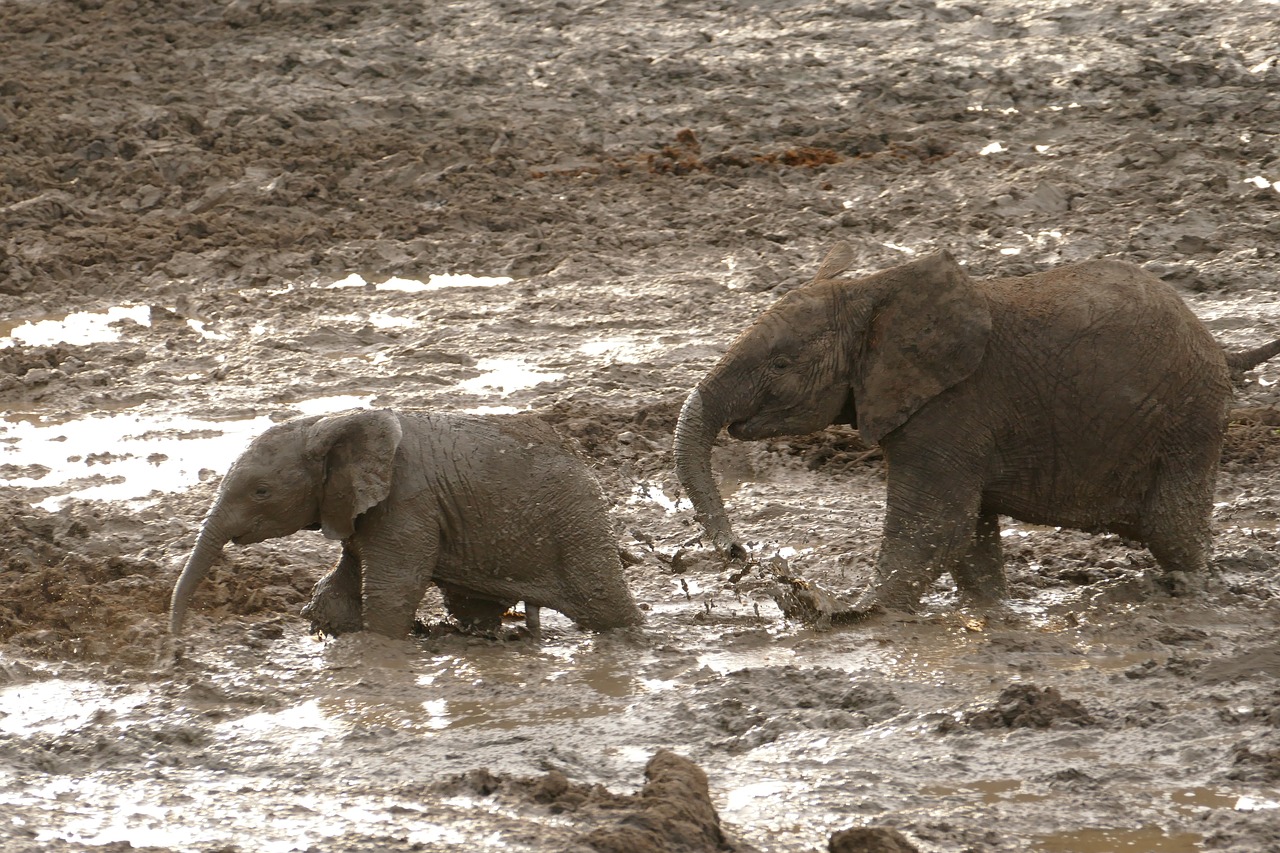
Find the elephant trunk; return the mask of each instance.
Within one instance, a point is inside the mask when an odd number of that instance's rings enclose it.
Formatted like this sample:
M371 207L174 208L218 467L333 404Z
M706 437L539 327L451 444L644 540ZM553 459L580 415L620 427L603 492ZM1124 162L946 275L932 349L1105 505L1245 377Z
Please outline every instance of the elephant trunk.
M181 633L189 601L215 559L219 556L223 547L229 539L218 527L206 519L192 552L173 590L171 599L170 622L171 633L175 635Z
M746 549L733 532L720 494L716 485L711 465L711 449L718 432L729 420L717 414L719 406L708 406L701 389L695 388L684 402L675 431L674 452L677 475L692 502L696 517L711 538L715 549L731 559L744 559L747 554Z

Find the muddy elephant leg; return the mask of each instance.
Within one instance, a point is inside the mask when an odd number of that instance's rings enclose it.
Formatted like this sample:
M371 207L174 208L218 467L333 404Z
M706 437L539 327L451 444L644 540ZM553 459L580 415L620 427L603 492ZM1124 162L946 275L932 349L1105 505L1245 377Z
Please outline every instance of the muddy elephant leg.
M431 582L439 551L439 529L436 519L411 518L406 520L403 514L378 513L361 526L353 540L362 564L362 596L364 628L397 639L407 636L412 628L417 607Z
M994 603L1007 597L1008 587L1004 567L1002 543L998 515L991 513L980 513L969 550L953 563L951 571L961 597L978 605Z
M452 618L456 620L462 628L473 631L492 632L497 631L501 625L501 618L508 608L507 604L476 596L463 588L452 584L436 582L442 594L444 606Z
M1210 524L1213 490L1213 478L1206 475L1192 462L1178 472L1166 472L1159 477L1149 496L1140 525L1141 536L1163 570L1167 584L1175 594L1187 592L1199 586L1207 575L1212 539Z
M859 600L857 608L878 606L907 611L914 610L923 594L942 572L951 570L961 556L970 551L978 521L980 500L980 482L976 476L959 477L955 471L940 467L895 465L891 462L883 540L878 562L876 586Z
M360 631L363 627L361 600L361 575L359 559L348 544L344 542L342 555L335 568L315 585L309 603L302 609L302 615L311 620L311 627L314 632L336 635Z

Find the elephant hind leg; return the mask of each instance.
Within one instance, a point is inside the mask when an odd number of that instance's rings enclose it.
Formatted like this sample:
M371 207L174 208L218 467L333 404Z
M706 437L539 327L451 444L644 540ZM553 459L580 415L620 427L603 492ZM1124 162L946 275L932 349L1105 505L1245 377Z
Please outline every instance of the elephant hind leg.
M525 602L526 626L532 639L536 641L541 641L540 607Z
M500 628L502 616L508 609L508 604L477 596L462 587L446 583L436 582L442 594L444 605L449 614L464 630L483 632L495 632Z
M1002 544L998 514L983 511L978 517L973 539L969 549L953 562L950 570L962 598L979 605L990 604L1007 598L1008 588L1004 565Z
M1200 465L1193 459L1178 471L1161 473L1148 497L1141 522L1141 537L1163 569L1167 582L1175 593L1183 592L1199 584L1208 571L1212 540L1211 523L1214 466Z

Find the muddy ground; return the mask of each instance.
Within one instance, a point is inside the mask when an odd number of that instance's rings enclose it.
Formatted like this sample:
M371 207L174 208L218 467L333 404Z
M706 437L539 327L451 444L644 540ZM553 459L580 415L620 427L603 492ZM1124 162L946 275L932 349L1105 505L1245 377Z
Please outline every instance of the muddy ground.
M1276 363L1245 378L1220 477L1215 574L1205 594L1177 600L1157 591L1152 557L1115 538L1012 525L1005 540L1014 599L991 613L961 610L944 579L918 615L827 632L784 619L772 596L778 571L851 593L868 580L883 510L882 465L850 430L717 449L731 514L754 550L750 566L726 566L704 546L671 470L670 434L680 399L740 328L784 291L805 281L835 239L851 242L864 273L946 246L977 275L1020 274L1091 256L1133 260L1168 280L1231 347L1280 337L1280 7L1267 0L1126 3L777 0L718 2L171 0L0 0L0 745L0 849L267 851L527 850L822 850L839 830L833 849L951 851L1280 850L1280 581ZM166 598L221 474L247 440L275 419L357 406L538 411L577 439L606 490L647 624L637 632L593 637L549 613L543 643L464 636L443 629L410 641L311 638L298 610L336 550L314 532L228 551L197 599L189 636L175 649L165 639Z

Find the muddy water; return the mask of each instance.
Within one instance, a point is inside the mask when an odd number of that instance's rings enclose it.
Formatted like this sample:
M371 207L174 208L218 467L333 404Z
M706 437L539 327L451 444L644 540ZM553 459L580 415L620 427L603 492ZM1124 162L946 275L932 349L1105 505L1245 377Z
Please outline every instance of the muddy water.
M1157 626L1173 621L1212 656L1231 657L1257 626L1206 606L1150 604L1151 580L1119 570L1121 564L1154 569L1149 557L1114 540L1012 523L1003 531L1019 595L994 613L957 610L950 589L937 589L920 617L830 634L785 621L770 593L772 571L815 577L841 592L865 583L883 510L879 471L866 467L837 478L765 455L757 445L730 444L716 450L722 490L739 517L757 566L742 584L727 584L719 566L686 543L689 507L664 473L630 479L618 510L628 530L661 531L658 544L622 537L644 559L633 580L650 614L644 630L620 636L585 637L555 613L547 615L543 645L446 635L400 643L362 635L326 641L308 636L294 617L217 618L175 648L160 638L146 639L154 665L132 670L11 659L0 687L0 804L12 812L10 831L36 845L127 843L171 849L213 849L252 837L260 849L290 851L385 837L434 848L551 850L583 829L579 821L471 792L431 787L481 767L510 779L559 771L574 780L630 791L655 749L678 747L708 771L720 817L762 851L819 850L830 833L887 813L917 828L943 825L947 843L983 844L987 825L1037 851L1204 851L1214 817L1280 819L1280 786L1254 779L1229 780L1207 766L1239 745L1242 730L1221 725L1222 714L1265 717L1267 699L1252 691L1168 683L1163 671L1183 665L1179 648L1150 640ZM189 418L148 407L79 417L37 411L11 413L0 428L11 481L44 510L105 500L143 510L196 485L209 485L271 417ZM478 410L514 410L510 397L582 367L553 352L512 349L502 358L477 358L456 386ZM1012 683L1052 684L1096 715L1089 724L980 730L967 721ZM1227 478L1219 513L1227 541L1274 540L1276 521L1250 514L1237 480ZM1262 295L1191 302L1219 335L1272 307ZM654 351L642 336L607 334L572 346L616 366L643 363ZM291 415L372 405L373 396L336 395L291 400ZM1095 573L1091 583L1038 589L1025 583L1056 571ZM321 319L327 329L373 323L373 311ZM237 562L279 561L281 545L246 549ZM253 321L256 336L275 338L286 330L268 318ZM325 553L322 539L302 533L309 553ZM1259 374L1259 396L1270 388L1270 365ZM850 485L869 496L851 503Z
M494 806L472 797L428 797L426 781L484 766L501 775L534 776L554 769L590 782L636 779L653 749L677 741L698 755L716 785L721 818L751 831L761 850L809 851L860 815L889 810L924 824L968 814L997 825L1062 827L1029 839L1029 851L1199 850L1200 834L1161 828L1216 813L1262 813L1280 809L1280 787L1213 781L1194 771L1196 760L1224 747L1211 699L1160 690L1135 705L1163 705L1163 723L1136 730L1116 719L1103 728L940 735L942 725L964 716L974 685L1005 683L1016 666L1032 679L1071 683L1073 696L1094 708L1151 653L1133 650L1129 631L1063 629L1061 619L1027 605L980 632L957 615L942 613L856 635L786 631L770 608L700 627L675 603L651 615L651 626L636 636L586 637L552 617L545 645L451 637L400 643L363 635L324 642L303 634L295 621L226 625L189 643L173 669L156 680L107 679L58 666L32 673L0 691L0 729L7 737L0 800L38 842L130 843L185 849L254 840L262 850L296 850L356 833L486 849L526 849L474 813L491 814ZM1035 636L1042 648L1030 653L992 655L990 631ZM1158 770L1178 768L1176 784ZM525 811L522 820L556 822ZM1106 829L1075 830L1081 820ZM1107 784L1076 785L1080 776Z
M1150 582L1116 572L1089 586L1028 589L995 613L957 611L948 589L933 593L922 616L853 632L820 633L786 622L769 593L769 571L821 576L834 589L853 589L870 572L869 548L884 512L873 468L836 481L818 472L769 460L751 445L729 445L716 451L722 488L749 538L758 580L734 587L708 562L667 575L675 549L646 551L645 576L636 584L650 612L643 631L603 638L582 635L558 615L548 614L544 644L448 636L397 643L362 635L326 641L308 636L295 619L220 620L174 648L154 639L155 668L108 674L80 665L11 663L0 694L0 732L4 737L0 804L12 810L12 831L40 846L62 842L209 849L253 838L261 849L286 851L384 835L435 848L543 850L580 828L567 819L468 793L441 795L431 784L482 767L502 776L531 777L554 770L585 783L636 784L655 749L679 745L709 772L720 817L763 851L818 850L832 832L886 811L917 827L1001 825L1036 851L1202 851L1208 832L1187 830L1215 815L1280 816L1280 788L1195 769L1239 741L1217 721L1226 706L1251 715L1260 697L1148 683L1140 696L1125 700L1126 686L1177 662L1178 653L1145 638L1169 617L1193 623L1221 653L1246 639L1251 627L1194 605L1171 615L1148 603ZM271 417L197 419L125 412L76 418L36 412L10 414L3 425L3 461L21 473L9 485L31 491L33 505L54 511L71 501L117 501L139 509L218 475ZM973 732L965 719L1013 682L1055 684L1100 716L1086 727ZM563 379L558 356L533 351L474 360L474 376L457 383L484 410L504 410L511 392ZM1083 567L1136 559L1123 545L1052 528L1008 524L1005 548L1025 558L1023 580L1055 569L1051 556L1084 546ZM661 478L632 481L623 514L634 527L660 530L689 516L688 504ZM1219 334L1271 306L1265 297L1192 301ZM579 351L625 365L646 357L642 336L608 335L578 345ZM1227 536L1275 538L1275 522L1244 518L1238 494L1220 505ZM372 404L372 397L338 396L292 400L290 411L307 415ZM540 825L541 840L522 847L516 826ZM363 326L374 318L360 314L323 323ZM872 498L850 504L850 478ZM270 338L284 332L263 319L255 333ZM974 828L949 833L966 843L983 838Z
M862 273L947 247L977 276L1022 274L1098 255L1139 263L1175 286L1229 347L1280 337L1275 3L1256 0L1082 6L1068 1L813 3L382 2L359 10L325 3L49 2L0 3L5 46L0 102L0 850L100 850L106 842L180 850L587 851L586 832L634 817L635 806L558 783L636 792L648 757L669 748L703 767L732 849L809 853L843 827L896 826L924 853L1280 850L1280 450L1276 363L1242 383L1217 496L1215 573L1201 596L1165 597L1151 555L1115 538L1011 523L1005 533L1012 599L992 612L965 611L943 578L919 615L824 633L783 618L773 598L779 573L854 595L870 580L884 509L884 468L850 430L716 448L722 491L753 561L728 567L706 548L671 470L670 435L681 398L741 328L785 290L804 283L835 239L850 242ZM180 649L165 640L166 597L229 459L267 422L351 405L539 412L577 441L602 482L648 623L634 634L594 638L548 613L544 645L458 636L441 625L438 601L421 608L432 634L402 643L308 638L298 611L335 552L317 533L227 551L200 592Z

